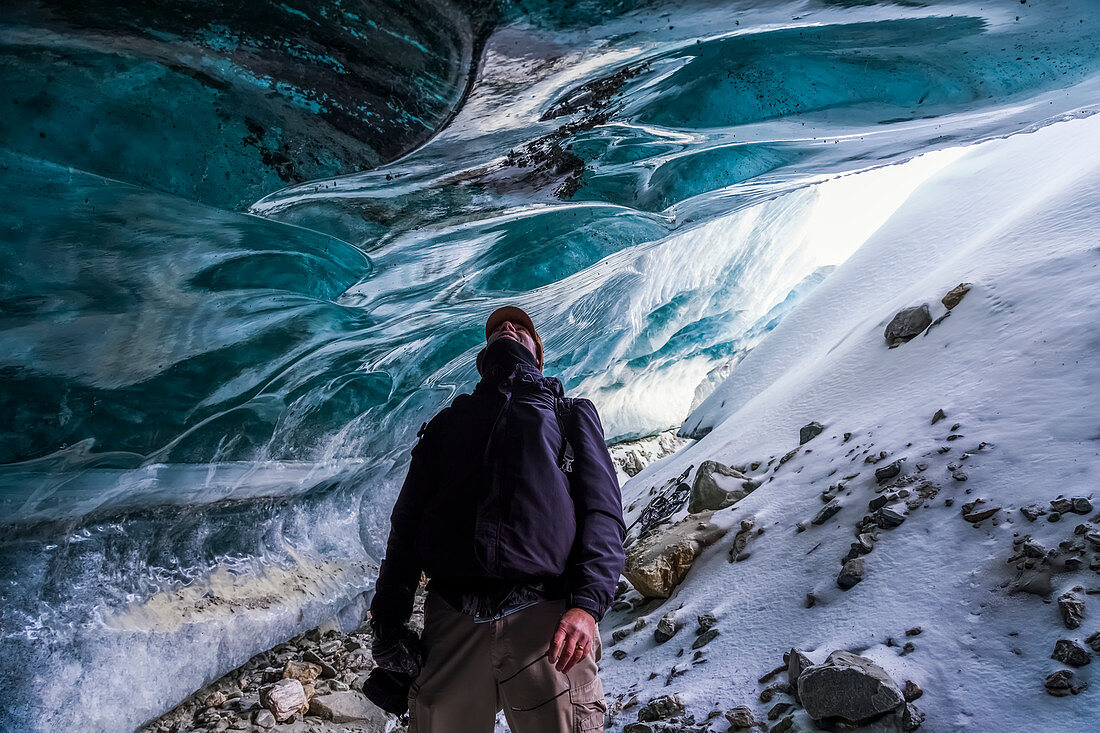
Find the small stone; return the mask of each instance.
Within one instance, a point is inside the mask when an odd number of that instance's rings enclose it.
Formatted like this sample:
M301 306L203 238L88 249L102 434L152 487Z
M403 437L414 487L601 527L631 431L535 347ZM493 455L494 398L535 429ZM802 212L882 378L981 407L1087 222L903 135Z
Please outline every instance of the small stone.
M1047 521L1051 523L1058 522L1061 518L1061 513L1056 511L1052 511L1047 517Z
M859 557L846 561L837 579L837 585L844 590L849 590L862 581L865 568L863 557Z
M769 729L769 733L786 733L792 729L793 725L793 716L788 716L778 722Z
M315 682L321 674L322 670L321 666L314 663L294 660L291 660L286 663L282 674L284 679L298 679L303 685Z
M261 703L272 712L278 722L285 721L303 706L307 701L305 690L301 682L295 679L282 679L261 690Z
M1088 498L1080 497L1076 498L1072 499L1072 512L1074 513L1083 515L1088 514L1093 511L1093 506Z
M803 445L817 436L824 430L824 425L816 421L813 421L804 426L800 430L800 445Z
M1046 691L1051 695L1057 697L1064 697L1071 694L1075 695L1078 694L1088 686L1086 682L1076 677L1075 673L1071 670L1061 669L1049 675L1045 679L1045 683Z
M901 525L906 520L904 515L888 507L884 507L875 512L873 516L876 525L883 529L892 529Z
M905 634L910 637L917 636L922 633L922 628L919 626L917 626L906 630Z
M724 716L733 730L742 729L753 729L757 724L752 711L748 706L739 706L725 711Z
M654 631L654 637L657 643L664 643L671 639L677 631L678 627L672 614L667 614L659 620Z
M1092 650L1096 652L1100 652L1100 632L1096 632L1086 638L1085 643L1089 645Z
M1087 665L1091 662L1091 653L1072 640L1061 639L1056 642L1051 658L1072 667L1081 667Z
M627 657L627 652L621 649L617 649L612 652L612 657L616 659L621 661Z
M875 479L881 482L897 476L901 471L901 460L896 460L885 466L875 469Z
M302 656L304 661L317 665L321 668L320 678L325 679L335 678L337 674L336 670L323 658L318 654L311 650L306 650Z
M841 505L838 500L833 499L824 506L811 521L811 523L818 526L824 524L830 518L840 511Z
M646 723L638 722L627 723L623 730L623 733L656 733L653 726Z
M953 288L946 294L942 297L941 301L946 308L950 310L957 306L961 301L965 295L969 292L971 283L960 283Z
M812 592L808 592L806 595L804 604L806 608L811 608L815 607L816 603L816 596Z
M962 515L964 520L975 524L991 517L999 511L1001 507L986 504L982 498L962 505Z
M254 723L261 728L273 728L277 722L273 714L268 710L264 709L259 711L254 718Z
M638 710L638 721L643 722L649 722L666 719L684 714L685 710L683 703L677 694L663 695L652 699Z
M906 680L902 688L902 693L906 702L912 702L918 699L923 695L923 691L916 683L911 680Z
M612 645L616 644L629 636L633 630L626 628L615 630L612 634Z
M719 635L719 630L712 628L704 632L698 636L691 646L692 649L699 649L707 644Z
M946 414L942 408L936 411L932 417L931 424L934 425L941 420L946 419Z
M1053 510L1059 513L1071 513L1073 506L1071 499L1060 497L1048 502Z
M917 730L923 723L926 717L911 702L907 702L902 709L901 714L901 730L907 732Z
M1061 595L1058 600L1058 606L1065 627L1069 629L1075 629L1080 627L1085 615L1085 607L1083 599L1075 593L1071 591Z
M204 707L211 708L219 707L227 701L228 697L223 691L214 691L205 698Z
M715 626L717 622L716 617L711 613L705 613L697 616L697 621L698 627L696 633L700 634L709 630Z
M954 480L962 482L968 480L968 476L965 472L960 469L957 469L953 471L952 470L951 475Z
M772 721L776 720L782 716L793 707L793 704L788 702L778 702L767 712L767 718Z

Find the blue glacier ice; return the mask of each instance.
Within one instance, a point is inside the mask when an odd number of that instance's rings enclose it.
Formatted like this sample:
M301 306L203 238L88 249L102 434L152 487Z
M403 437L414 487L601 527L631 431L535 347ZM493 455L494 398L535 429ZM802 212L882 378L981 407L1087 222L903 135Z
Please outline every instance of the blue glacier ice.
M38 0L0 9L0 106L0 471L1 731L131 730L253 654L328 619L357 623L384 544L388 517L417 427L457 393L471 388L484 318L498 304L519 303L533 314L546 343L547 372L598 403L610 441L675 427L793 306L864 241L949 150L1093 112L1100 88L1100 24L1090 0L1008 3L809 0L758 2L386 2L85 4Z

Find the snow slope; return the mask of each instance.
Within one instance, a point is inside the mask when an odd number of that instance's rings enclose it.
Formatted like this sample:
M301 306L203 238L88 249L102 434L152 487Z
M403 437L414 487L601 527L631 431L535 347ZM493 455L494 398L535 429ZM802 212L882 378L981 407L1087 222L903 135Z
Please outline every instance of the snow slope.
M755 472L765 485L714 519L735 529L703 553L670 600L634 611L610 613L605 620L604 682L610 704L633 691L643 704L654 695L677 692L700 722L710 710L752 705L760 719L771 705L759 703L757 678L780 663L783 651L798 646L819 662L833 649L849 649L874 659L899 681L914 680L926 692L916 704L928 715L923 730L1084 730L1100 726L1100 684L1091 665L1076 672L1093 686L1077 697L1055 698L1044 693L1043 678L1063 666L1049 658L1057 638L1082 640L1100 628L1100 600L1088 594L1086 622L1074 632L1063 627L1054 598L1073 587L1100 588L1100 579L1086 567L1054 576L1051 597L1011 592L1013 536L1027 533L1046 547L1057 547L1084 518L1069 514L1058 523L1026 521L1017 508L1063 495L1100 497L1100 238L1100 117L1082 117L974 147L917 188L891 219L763 340L684 424L685 430L713 431L678 453L648 467L622 488L630 525L652 488L707 458L733 465L775 459ZM835 579L876 485L873 469L903 456L903 473L918 473L936 484L939 496L910 511L902 526L879 534L863 582L845 593ZM961 281L973 287L947 320L895 349L887 349L882 330L899 309L928 302L934 319L946 312L940 298ZM690 647L696 614L714 612L721 634L703 649L708 662L693 665ZM749 559L733 564L726 557L737 523L751 515L766 532L749 543ZM858 472L840 493L841 511L821 526L809 525L829 485ZM1004 508L993 519L974 526L960 518L960 505L979 497ZM657 646L651 630L662 615L676 608L685 626L670 642ZM814 419L827 428L782 466L777 459L798 446L799 428ZM612 647L612 631L632 627L640 612L647 626ZM611 730L637 719L634 706L618 714ZM959 465L969 480L953 480L948 464ZM888 458L874 466L863 461L881 450ZM664 686L672 665L688 670ZM932 415L942 407L948 419L931 426ZM924 633L906 640L905 631L917 625ZM908 640L917 648L903 656L899 645ZM955 422L962 439L945 440ZM801 711L795 729L812 727ZM618 648L628 653L621 662L610 656Z

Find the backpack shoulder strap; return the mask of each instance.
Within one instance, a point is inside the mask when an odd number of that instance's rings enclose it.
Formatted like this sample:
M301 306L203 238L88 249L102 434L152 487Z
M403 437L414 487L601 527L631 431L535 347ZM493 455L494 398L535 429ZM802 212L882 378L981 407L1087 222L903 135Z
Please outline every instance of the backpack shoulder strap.
M574 398L562 397L555 400L555 412L562 440L558 456L558 464L560 469L567 474L572 472L574 456L573 448L568 438L568 427L571 421Z

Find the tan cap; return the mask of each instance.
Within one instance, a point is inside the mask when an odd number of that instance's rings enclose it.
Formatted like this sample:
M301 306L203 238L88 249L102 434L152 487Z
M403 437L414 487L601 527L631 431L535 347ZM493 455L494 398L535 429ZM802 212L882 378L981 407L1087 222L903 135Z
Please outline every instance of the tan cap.
M505 321L510 321L520 324L530 332L536 344L536 358L539 370L543 369L543 345L531 319L526 312L516 306L503 306L493 311L486 321L485 329L486 339Z

